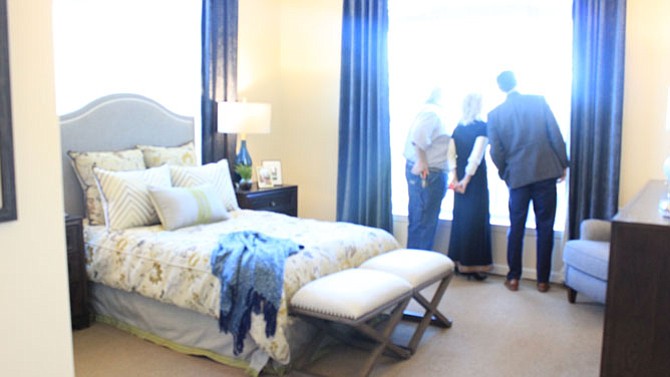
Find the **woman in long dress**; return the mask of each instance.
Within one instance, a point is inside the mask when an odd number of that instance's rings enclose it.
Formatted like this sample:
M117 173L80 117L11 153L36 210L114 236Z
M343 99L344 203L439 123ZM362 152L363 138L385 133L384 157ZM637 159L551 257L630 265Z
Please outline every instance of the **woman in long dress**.
M487 272L492 269L491 232L489 218L489 198L486 163L484 157L485 150L488 142L486 124L479 117L482 105L481 95L475 94L470 94L465 97L463 104L463 117L454 131L452 137L452 143L449 149L452 178L450 187L454 189L454 199L453 218L448 253L449 257L455 262L459 273L468 277L483 281L487 276Z

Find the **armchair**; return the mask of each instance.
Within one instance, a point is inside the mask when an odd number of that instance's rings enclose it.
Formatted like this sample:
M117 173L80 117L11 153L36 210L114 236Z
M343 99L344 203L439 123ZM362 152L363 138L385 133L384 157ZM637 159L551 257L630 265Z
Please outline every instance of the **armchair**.
M580 239L567 241L562 255L565 266L565 284L568 290L568 299L569 303L575 303L577 294L579 292L596 301L604 304L606 300L610 247L611 223L605 220L587 219L580 224Z

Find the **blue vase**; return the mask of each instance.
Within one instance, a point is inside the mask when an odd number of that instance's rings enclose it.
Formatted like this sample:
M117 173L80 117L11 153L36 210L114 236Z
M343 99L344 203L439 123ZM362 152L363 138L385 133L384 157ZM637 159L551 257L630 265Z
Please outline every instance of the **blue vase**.
M246 140L242 140L241 142L240 149L235 159L235 164L238 165L244 165L251 166L252 164L252 160L246 146Z
M235 158L235 166L240 165L252 166L252 160L246 146L246 140L242 139L240 144L240 148ZM239 185L241 179L240 175L235 172L233 166L233 182Z

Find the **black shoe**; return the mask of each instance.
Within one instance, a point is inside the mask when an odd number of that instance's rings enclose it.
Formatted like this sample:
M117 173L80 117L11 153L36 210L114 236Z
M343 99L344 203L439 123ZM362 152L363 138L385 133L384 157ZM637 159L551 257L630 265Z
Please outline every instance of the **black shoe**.
M466 280L471 280L473 277L473 273L467 272L459 272L458 275L462 276L466 278L468 279Z
M488 275L487 273L483 272L474 272L476 273L472 273L472 277L476 280L479 281L483 281L487 279Z
M488 274L481 272L470 272L466 273L460 273L461 276L467 277L468 281L473 279L477 281L483 281L487 279L488 275Z

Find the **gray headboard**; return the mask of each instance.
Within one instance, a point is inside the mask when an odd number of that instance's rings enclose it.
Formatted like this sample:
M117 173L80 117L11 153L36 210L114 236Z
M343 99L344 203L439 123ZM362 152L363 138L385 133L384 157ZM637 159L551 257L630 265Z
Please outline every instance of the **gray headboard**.
M69 151L111 151L132 148L139 144L162 146L178 146L194 139L194 122L192 117L175 114L154 100L135 94L113 94L98 99L88 104L81 109L60 117L61 132L62 160L65 211L70 214L84 215L85 210L83 194L67 153Z

